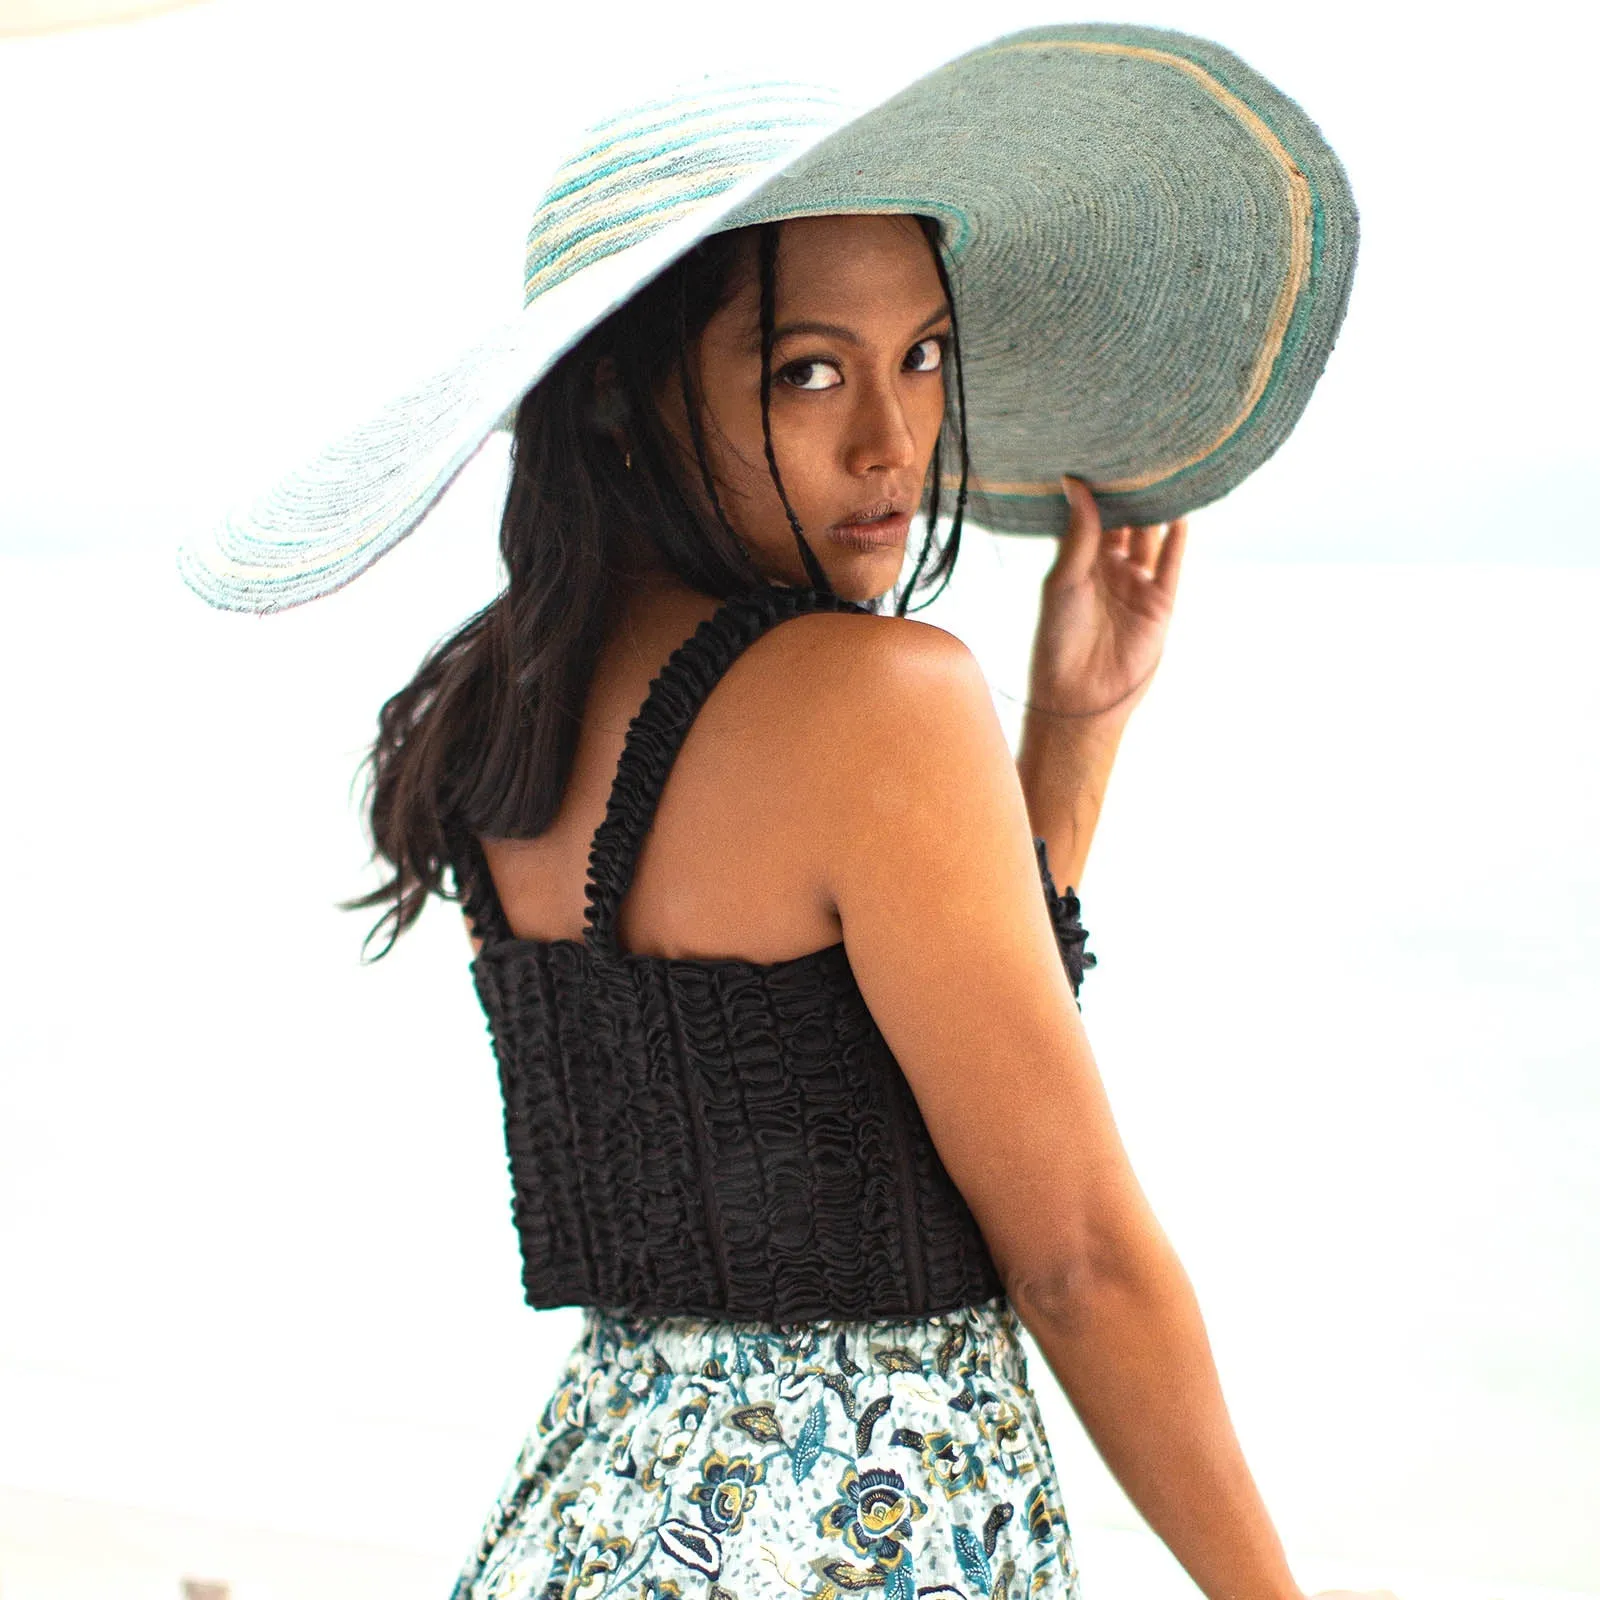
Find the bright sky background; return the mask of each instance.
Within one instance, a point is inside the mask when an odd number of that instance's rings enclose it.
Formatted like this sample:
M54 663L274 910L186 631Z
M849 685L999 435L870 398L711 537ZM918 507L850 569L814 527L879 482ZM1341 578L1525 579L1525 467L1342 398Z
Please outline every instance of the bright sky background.
M1039 5L443 6L213 0L169 17L0 45L0 668L5 675L10 914L0 936L0 1484L370 1538L454 1566L576 1328L576 1313L522 1310L494 1077L458 922L436 907L389 962L356 966L361 921L331 908L364 880L350 780L378 706L433 640L492 592L501 457L486 451L424 528L348 591L265 621L207 612L173 575L175 542L514 308L527 212L567 129L687 72L729 68L896 80L992 34L1061 16ZM1346 328L1300 430L1246 486L1197 517L1169 658L1128 739L1083 895L1095 949L1084 1012L1137 1168L1199 1288L1241 1436L1292 1551L1317 1572L1469 1600L1539 1583L1600 1592L1600 1040L1592 1000L1600 917L1594 374L1593 8L1522 5L1487 26L1448 6L1172 3L1093 11L1215 36L1300 100L1345 159L1363 215L1361 260ZM973 643L1012 728L1046 542L972 535L955 589L927 616ZM1087 1530L1132 1523L1040 1362L1034 1368L1074 1518Z

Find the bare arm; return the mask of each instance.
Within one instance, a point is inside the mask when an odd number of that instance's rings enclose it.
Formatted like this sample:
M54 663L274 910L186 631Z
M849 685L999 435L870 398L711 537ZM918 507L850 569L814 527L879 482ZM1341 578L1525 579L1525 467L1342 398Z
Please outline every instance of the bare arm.
M1161 1537L1204 1594L1215 1600L1299 1600L1301 1593L1236 1437L1223 1396L1199 1306L1187 1275L1156 1220L1142 1202L1130 1199L1128 1218L1104 1240L1098 1262L1070 1281L1013 1296L1017 1310L1103 1459L1150 1527Z
M1054 942L1031 845L1027 806L981 671L965 647L938 629L902 619L875 619L853 638L831 685L823 671L817 703L841 755L817 818L850 960L862 992L910 1084L944 1164L972 1208L1013 1301L1094 1441L1138 1508L1211 1600L1300 1600L1300 1592L1238 1446L1195 1298L1131 1171Z
M1059 539L1057 557L1044 579L1030 661L1028 703L1016 765L1033 832L1045 840L1057 884L1079 886L1119 743L1131 712L1147 690L1161 656L1173 607L1187 530L1185 523L1102 529L1095 499L1080 481L1064 478L1069 508L1068 526Z
M1033 834L1045 840L1053 876L1060 887L1081 887L1084 868L1128 715L1120 709L1094 718L1068 720L1032 709L1025 715L1016 764Z

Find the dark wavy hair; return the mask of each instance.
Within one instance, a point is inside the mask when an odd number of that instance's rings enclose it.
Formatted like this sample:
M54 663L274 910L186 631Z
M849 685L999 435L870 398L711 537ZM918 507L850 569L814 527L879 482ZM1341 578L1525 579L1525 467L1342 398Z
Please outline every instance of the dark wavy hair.
M788 501L773 451L769 418L779 222L710 235L652 279L565 353L523 398L516 413L509 487L499 534L507 585L495 599L428 652L414 678L382 705L376 740L362 768L373 857L390 867L387 881L341 908L387 907L362 946L384 937L377 960L416 919L430 894L457 899L456 869L470 836L534 838L554 822L570 776L586 693L628 560L644 551L697 591L724 600L766 582L724 513L710 467L689 351L717 310L732 300L743 237L754 232L760 293L762 418L768 464L813 589L833 591ZM955 307L934 218L918 216L952 312L950 347L955 378L922 496L928 534L894 609L902 617L915 590L938 584L938 598L955 567L967 494L966 406ZM689 473L653 398L675 376L680 386L699 474ZM937 538L946 439L954 420L960 483L947 536ZM616 385L597 390L597 367L608 356L615 367ZM615 438L619 429L627 440L628 471Z

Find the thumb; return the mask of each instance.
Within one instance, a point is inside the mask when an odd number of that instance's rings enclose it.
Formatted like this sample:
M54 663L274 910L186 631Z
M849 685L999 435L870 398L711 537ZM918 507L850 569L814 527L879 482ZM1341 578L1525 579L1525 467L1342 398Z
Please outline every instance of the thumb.
M1098 507L1093 495L1082 480L1064 475L1061 480L1066 494L1068 511L1067 527L1059 537L1058 553L1046 579L1074 586L1087 578L1098 556L1102 532Z

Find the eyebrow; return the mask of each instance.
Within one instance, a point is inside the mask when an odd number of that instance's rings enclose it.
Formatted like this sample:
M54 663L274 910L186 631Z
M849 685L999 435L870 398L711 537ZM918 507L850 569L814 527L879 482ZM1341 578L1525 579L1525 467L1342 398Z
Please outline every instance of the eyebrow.
M800 334L823 335L857 347L865 343L855 330L842 325L812 320L795 320L778 325L774 330L774 343L788 336ZM927 316L913 332L914 338L926 332L928 328L952 315L949 303L943 303ZM747 348L755 352L760 351L760 338L759 332Z

